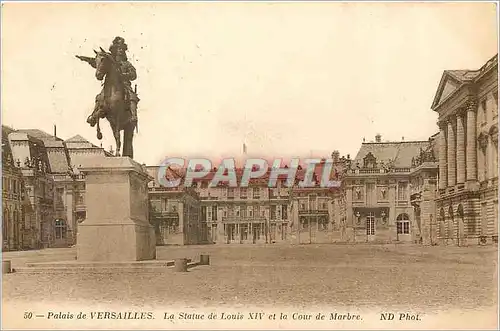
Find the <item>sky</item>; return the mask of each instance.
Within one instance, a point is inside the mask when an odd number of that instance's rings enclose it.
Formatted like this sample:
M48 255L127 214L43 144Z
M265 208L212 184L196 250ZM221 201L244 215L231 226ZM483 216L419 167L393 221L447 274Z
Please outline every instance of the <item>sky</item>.
M101 85L90 66L76 59L75 55L93 56L93 49L108 48L115 36L124 36L129 48L128 57L137 70L139 131L134 138L134 157L139 163L158 164L166 157L208 157L215 160L221 157L241 157L243 142L247 145L248 155L270 158L287 157L328 157L334 149L354 157L364 138L369 142L380 132L383 141L426 140L437 131L437 115L430 108L443 71L449 69L477 69L497 53L497 16L495 3L331 3L2 3L2 123L16 129L37 128L52 133L56 124L58 137L66 139L79 134L98 146L95 129L85 123ZM102 126L104 137L101 145L107 149L115 143L107 123Z

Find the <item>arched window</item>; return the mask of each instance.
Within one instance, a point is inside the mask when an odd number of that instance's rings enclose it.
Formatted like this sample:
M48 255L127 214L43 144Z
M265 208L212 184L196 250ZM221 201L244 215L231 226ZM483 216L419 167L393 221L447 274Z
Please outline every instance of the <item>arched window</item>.
M55 222L55 238L58 239L62 239L66 238L66 223L65 221L60 219L56 219Z
M3 233L2 237L4 242L7 241L8 241L8 226L9 220L8 215L9 217L9 213L8 209L4 209L3 212L3 216L2 233Z
M449 212L448 232L448 238L453 238L453 229L454 215L452 207L450 205L449 209L448 214Z
M398 215L396 221L397 219L396 225L397 223L397 234L410 234L410 223L408 214L404 213Z

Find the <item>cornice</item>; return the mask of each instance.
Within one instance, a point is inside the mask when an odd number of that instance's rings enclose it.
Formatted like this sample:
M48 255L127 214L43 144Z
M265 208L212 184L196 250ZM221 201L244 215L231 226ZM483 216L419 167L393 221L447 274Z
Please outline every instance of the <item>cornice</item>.
M464 98L460 104L444 113L445 114L440 114L440 117L437 123L439 127L446 126L450 122L455 122L457 116L466 116L466 113L469 111L477 112L478 107L478 100L476 95L469 95Z

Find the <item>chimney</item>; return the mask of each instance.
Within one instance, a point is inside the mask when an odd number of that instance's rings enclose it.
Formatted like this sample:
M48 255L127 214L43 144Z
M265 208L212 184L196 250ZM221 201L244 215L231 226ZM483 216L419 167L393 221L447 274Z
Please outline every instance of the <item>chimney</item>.
M340 157L339 151L335 150L332 154L332 158L334 163L338 163L339 161L339 155Z
M404 141L404 135L402 138L402 141Z
M57 138L57 129L55 123L54 126L54 138Z
M375 142L380 143L381 141L381 135L379 134L378 133L375 137Z

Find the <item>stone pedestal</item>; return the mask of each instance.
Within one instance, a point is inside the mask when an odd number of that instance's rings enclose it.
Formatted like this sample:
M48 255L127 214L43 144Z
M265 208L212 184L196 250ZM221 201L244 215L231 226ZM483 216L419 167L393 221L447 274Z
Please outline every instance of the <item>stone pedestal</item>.
M178 258L180 259L175 259L174 264L174 271L177 272L187 272L187 263L188 263L186 258Z
M201 255L200 256L200 265L209 265L210 263L210 256L208 255L203 254Z
M154 259L156 254L156 241L154 228L149 222L148 212L149 212L147 183L151 180L141 165L127 157L112 157L106 158L100 157L86 160L80 169L86 176L86 219L79 225L77 239L77 261L137 261Z
M2 273L4 274L11 273L12 271L11 265L11 261L9 260L3 260L2 263Z

